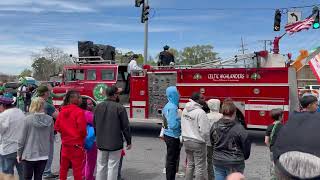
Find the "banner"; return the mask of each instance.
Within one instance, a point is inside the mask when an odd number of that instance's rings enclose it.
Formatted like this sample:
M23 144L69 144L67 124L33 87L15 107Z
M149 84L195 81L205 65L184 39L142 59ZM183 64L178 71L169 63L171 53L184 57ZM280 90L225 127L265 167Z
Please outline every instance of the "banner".
M319 53L316 55L308 62L311 68L313 73L317 79L319 83L320 81L320 53Z

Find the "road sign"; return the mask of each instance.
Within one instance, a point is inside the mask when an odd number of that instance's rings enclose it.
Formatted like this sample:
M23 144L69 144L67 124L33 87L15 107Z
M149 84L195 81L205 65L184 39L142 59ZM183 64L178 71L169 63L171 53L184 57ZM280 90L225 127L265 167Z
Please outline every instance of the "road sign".
M291 24L297 22L301 20L302 12L300 11L288 11L288 23L286 24Z

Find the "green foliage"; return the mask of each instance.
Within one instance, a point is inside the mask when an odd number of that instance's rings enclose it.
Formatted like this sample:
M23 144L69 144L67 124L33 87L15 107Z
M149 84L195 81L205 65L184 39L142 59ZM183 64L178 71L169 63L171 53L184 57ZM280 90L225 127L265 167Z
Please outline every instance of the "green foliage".
M21 77L28 77L32 76L32 70L28 69L24 69L20 74L18 77L20 78Z
M34 74L33 75L36 79L41 80L49 80L51 76L56 76L60 73L62 72L64 66L69 64L73 64L74 59L60 49L51 47L46 47L39 52L32 55L33 62L31 66L32 66Z
M182 52L181 53L181 64L189 64L194 65L192 64L197 64L210 61L216 59L216 57L217 53L213 52L213 46L209 45L195 45L197 46L188 47L184 48Z
M209 61L216 59L217 53L213 51L213 46L209 45L194 45L196 46L186 47L182 50L179 51L179 50L172 48L169 49L170 52L174 55L176 64L185 65L192 65L201 63ZM159 53L156 57L157 61L159 60Z
M130 60L130 59L135 53L132 51L131 51L124 53L118 50L116 50L116 54L115 58L118 64L128 64ZM137 54L138 56L137 63L139 64L143 64L144 59L142 54Z

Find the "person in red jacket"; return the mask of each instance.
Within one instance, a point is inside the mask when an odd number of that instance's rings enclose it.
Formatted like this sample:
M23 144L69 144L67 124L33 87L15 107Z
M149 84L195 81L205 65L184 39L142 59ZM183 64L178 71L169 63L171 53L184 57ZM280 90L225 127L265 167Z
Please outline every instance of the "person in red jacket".
M61 149L60 172L60 180L66 180L69 167L72 166L74 179L77 180L82 180L83 178L82 171L84 167L85 155L84 145L86 134L86 121L84 112L79 106L81 102L81 97L78 91L71 90L67 92L67 93L63 103L64 104L57 118L55 125L55 130L61 134L62 147Z

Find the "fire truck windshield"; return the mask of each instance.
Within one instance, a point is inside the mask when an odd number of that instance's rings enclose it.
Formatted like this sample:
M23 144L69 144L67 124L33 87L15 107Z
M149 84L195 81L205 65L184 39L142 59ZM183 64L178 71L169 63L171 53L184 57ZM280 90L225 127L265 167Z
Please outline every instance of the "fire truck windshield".
M66 81L71 81L84 80L84 70L82 69L68 69L66 72Z

